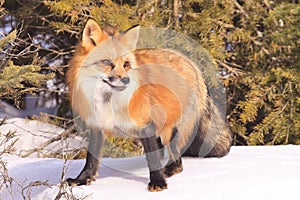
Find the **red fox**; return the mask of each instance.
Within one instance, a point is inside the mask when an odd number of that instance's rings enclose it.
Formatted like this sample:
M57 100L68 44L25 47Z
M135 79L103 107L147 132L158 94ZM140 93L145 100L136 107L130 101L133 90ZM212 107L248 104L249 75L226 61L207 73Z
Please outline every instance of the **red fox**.
M122 33L111 30L102 30L94 20L89 19L83 31L82 40L78 46L75 55L70 61L67 73L67 79L72 107L79 115L91 132L85 166L76 179L70 178L66 180L71 185L88 185L94 180L97 173L105 136L112 134L138 137L143 145L150 174L150 181L147 188L151 191L160 191L167 188L166 178L183 171L181 156L206 157L220 157L226 155L230 150L232 138L223 114L218 109L210 95L199 68L185 56L173 50L165 49L136 49L140 31L140 26L135 26ZM168 150L168 163L164 167L161 163L161 150L165 146Z

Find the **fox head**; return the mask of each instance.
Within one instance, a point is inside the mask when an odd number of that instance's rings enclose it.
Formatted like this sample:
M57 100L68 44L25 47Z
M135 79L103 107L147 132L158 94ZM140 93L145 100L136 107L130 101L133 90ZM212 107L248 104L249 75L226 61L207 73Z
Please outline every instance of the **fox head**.
M112 92L121 94L126 93L135 85L134 70L130 70L136 67L136 62L133 52L136 48L138 40L140 27L135 26L124 32L120 33L111 29L107 30L101 29L96 21L89 19L86 24L82 34L82 38L76 50L75 54L69 62L69 67L66 74L69 91L70 102L75 112L79 114L85 121L95 110L94 106L99 101L106 102L110 101Z
M90 19L86 24L82 34L82 39L76 54L70 64L70 69L67 75L69 86L72 87L72 83L76 80L95 80L103 82L102 89L111 92L117 92L125 90L128 86L131 80L128 74L130 70L136 66L135 58L132 52L136 49L136 45L138 41L140 26L135 26L123 32L120 32L108 30L102 30L94 20Z

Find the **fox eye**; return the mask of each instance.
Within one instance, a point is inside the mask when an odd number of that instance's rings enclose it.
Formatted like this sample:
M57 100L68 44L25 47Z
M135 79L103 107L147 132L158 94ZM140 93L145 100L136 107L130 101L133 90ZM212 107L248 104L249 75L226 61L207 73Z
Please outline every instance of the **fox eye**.
M113 64L112 61L107 59L103 59L105 60L101 60L101 63L105 64L103 65L111 66L112 68Z
M123 67L126 68L130 67L130 62L129 61L125 61Z

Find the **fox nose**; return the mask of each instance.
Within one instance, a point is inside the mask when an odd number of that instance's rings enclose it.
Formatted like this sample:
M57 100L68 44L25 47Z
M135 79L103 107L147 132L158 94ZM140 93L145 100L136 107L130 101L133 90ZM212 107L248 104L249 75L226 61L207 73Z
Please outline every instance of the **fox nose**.
M121 78L121 82L126 85L127 84L130 82L130 78L126 77L122 77L124 78Z

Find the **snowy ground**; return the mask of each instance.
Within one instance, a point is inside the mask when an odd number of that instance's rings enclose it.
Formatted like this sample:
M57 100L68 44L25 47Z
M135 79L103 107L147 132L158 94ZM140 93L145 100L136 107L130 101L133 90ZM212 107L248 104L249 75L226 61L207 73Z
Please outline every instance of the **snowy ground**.
M2 140L3 136L7 134L9 131L15 133L15 137L6 144L7 145L16 140L17 140L14 145L16 155L21 156L28 155L31 157L45 157L45 155L49 155L50 153L59 152L59 153L64 152L77 148L85 143L84 139L80 137L76 136L67 138L63 140L59 140L51 143L52 144L46 144L50 139L58 136L64 133L65 130L52 124L47 123L35 120L31 120L20 118L11 118L6 120L5 124L0 126L0 141ZM33 149L42 147L40 146L44 146L44 148L40 150L33 152L29 155L29 152ZM0 146L0 152L4 147L5 146ZM1 122L1 116L0 119Z
M284 200L300 200L300 146L282 146L238 147L232 147L231 152L225 158L212 158L208 159L188 158L183 159L183 172L168 179L168 189L157 193L147 192L147 185L149 181L145 158L143 156L137 157L117 159L104 158L99 171L99 178L89 186L71 187L65 187L66 194L73 194L79 199L116 199L155 199L172 200L176 199L231 200L254 200L261 199ZM46 149L35 154L31 154L29 158L21 158L17 156L31 149L38 147L52 137L61 134L64 130L43 122L25 120L21 118L10 118L5 125L0 126L0 138L9 131L15 131L18 140L15 144L16 150L16 155L6 155L0 159L7 162L8 173L13 179L13 186L0 190L0 200L16 200L23 199L22 192L26 200L29 193L31 198L36 200L55 199L59 191L59 185L61 181L62 172L65 166L66 172L65 177L76 177L84 165L85 160L68 161L65 165L63 160L39 158L49 151L65 150L66 145L72 148L82 144L82 138L72 138L67 141L60 141L46 147ZM42 186L25 187L37 181L47 181L50 187ZM0 176L0 184L4 178ZM0 146L1 150L5 146Z
M300 146L291 146L247 147L233 147L229 155L221 159L215 158L208 159L190 158L183 158L184 171L168 179L168 189L161 192L155 193L148 192L146 188L148 181L148 174L144 157L136 157L124 159L103 159L102 165L99 171L100 176L89 186L72 187L72 192L78 197L83 197L87 196L87 199L159 199L167 200L182 199L190 199L217 200L222 199L251 200L264 199L281 200L285 199L292 200L300 200ZM42 187L34 187L31 192L32 199L44 200L45 199L54 199L58 192L58 187L64 163L62 160L53 159L31 158L21 158L14 156L8 156L3 159L8 163L9 175L13 177L17 183L14 184L10 195L9 191L0 191L0 200L15 200L22 199L19 183L24 185L39 180L48 181L52 188ZM68 177L72 177L76 176L84 165L84 160L79 160L66 163L69 165L66 175Z

